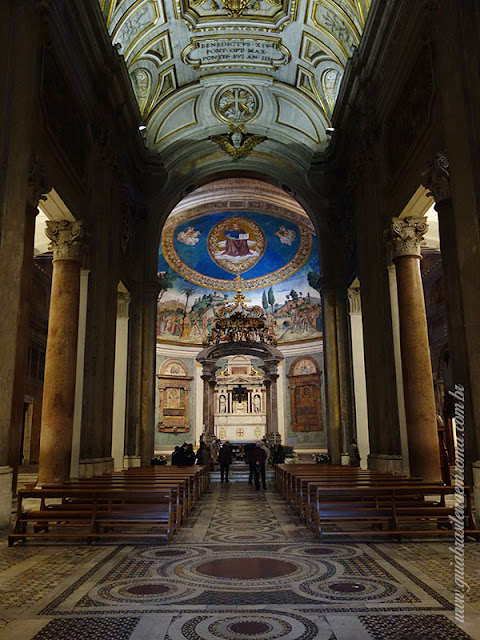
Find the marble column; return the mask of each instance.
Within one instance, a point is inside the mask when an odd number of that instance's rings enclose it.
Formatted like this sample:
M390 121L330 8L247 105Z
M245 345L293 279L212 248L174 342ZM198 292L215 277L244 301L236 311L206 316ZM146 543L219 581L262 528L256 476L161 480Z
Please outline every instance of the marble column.
M370 451L369 444L368 419L368 412L365 369L363 335L361 307L361 299L360 288L354 287L348 290L348 295L350 306L350 318L351 334L353 378L355 405L356 427L356 437L361 459L361 467L365 469L368 467L368 456Z
M118 291L117 296L117 311L115 357L114 389L113 398L112 431L112 456L114 460L114 470L122 470L124 466L126 422L126 407L127 387L128 365L128 343L129 313L130 293Z
M420 248L428 226L426 218L394 218L390 229L391 233L392 256L396 267L398 294L401 348L410 470L412 476L419 476L428 481L438 481L442 479L436 421L436 412L426 316L419 262L421 257Z
M38 486L60 483L68 479L70 475L74 407L80 285L80 268L83 227L81 223L62 220L57 222L48 221L46 233L50 240L53 251L53 268L44 382L40 445Z
M327 427L328 449L334 464L341 464L341 419L337 340L336 303L335 287L325 282L321 286L322 307L324 331L324 364L326 391L327 417Z

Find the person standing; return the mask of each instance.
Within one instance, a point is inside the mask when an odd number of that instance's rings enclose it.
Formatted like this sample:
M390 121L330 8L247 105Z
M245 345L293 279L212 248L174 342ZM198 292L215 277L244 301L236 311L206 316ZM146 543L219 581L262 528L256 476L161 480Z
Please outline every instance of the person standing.
M356 439L352 439L351 443L348 450L349 454L350 461L349 462L349 466L354 467L360 467L360 463L361 459Z
M254 467L254 478L256 490L259 490L260 486L260 479L261 477L263 489L266 489L266 485L265 464L267 458L267 454L262 446L262 441L257 441L255 447L252 452L251 457L251 463Z
M221 478L221 482L225 481L229 483L229 467L232 461L232 452L228 441L226 441L221 448L218 455L218 458L220 466Z
M210 449L203 440L201 440L199 448L196 454L197 465L208 466L210 465Z

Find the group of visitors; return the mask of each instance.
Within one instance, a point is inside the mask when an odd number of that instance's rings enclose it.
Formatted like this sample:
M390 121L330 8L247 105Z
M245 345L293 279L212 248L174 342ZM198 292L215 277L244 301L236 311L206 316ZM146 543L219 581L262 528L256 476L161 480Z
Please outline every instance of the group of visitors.
M190 466L195 464L209 466L217 461L220 466L221 482L229 482L229 470L234 457L229 441L223 443L218 439L214 439L210 448L201 437L200 444L196 454L191 443L185 443L181 446L176 446L172 454L171 464L177 466ZM265 438L261 441L257 441L255 445L248 448L241 445L235 456L249 465L249 484L255 484L256 491L260 489L260 484L266 490L266 477L265 470L267 463L280 464L285 461L284 447L280 444L269 446Z
M182 446L176 446L172 454L171 460L171 464L177 466L191 466L195 464L196 459L196 455L192 444L184 442Z

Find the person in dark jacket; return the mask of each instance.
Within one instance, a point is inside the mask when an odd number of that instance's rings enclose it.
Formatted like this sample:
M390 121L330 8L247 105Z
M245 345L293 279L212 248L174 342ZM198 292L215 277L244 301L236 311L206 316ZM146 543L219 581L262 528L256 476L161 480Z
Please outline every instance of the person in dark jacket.
M267 458L267 454L262 446L262 441L257 441L256 445L251 454L251 464L254 465L254 477L256 490L259 490L260 486L260 479L261 477L263 489L267 489L266 488L265 463Z
M197 465L209 466L210 462L210 449L202 439L196 455Z
M185 465L187 466L191 466L195 464L196 457L194 451L193 446L190 442L186 447L185 452Z
M283 464L285 461L285 452L283 446L280 444L278 444L275 449L274 453L273 454L273 464Z
M176 466L180 466L181 448L181 447L177 445L172 453L171 460L171 464Z
M221 482L225 481L229 483L229 467L232 461L232 453L229 442L227 440L221 448L219 452L218 458L220 466L221 478Z

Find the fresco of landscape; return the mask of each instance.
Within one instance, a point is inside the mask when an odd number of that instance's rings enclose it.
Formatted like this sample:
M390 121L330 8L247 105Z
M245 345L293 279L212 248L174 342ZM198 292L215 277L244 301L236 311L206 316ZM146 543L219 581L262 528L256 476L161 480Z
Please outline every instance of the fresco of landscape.
M216 309L232 300L239 286L248 300L247 305L261 305L266 314L276 322L278 343L283 343L316 339L322 336L322 318L319 293L314 288L319 276L319 261L316 237L307 230L291 221L264 214L227 212L202 216L175 226L169 225L163 233L158 262L158 274L162 288L158 300L157 323L157 340L163 342L180 342L200 345L212 330Z

